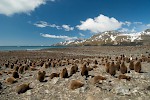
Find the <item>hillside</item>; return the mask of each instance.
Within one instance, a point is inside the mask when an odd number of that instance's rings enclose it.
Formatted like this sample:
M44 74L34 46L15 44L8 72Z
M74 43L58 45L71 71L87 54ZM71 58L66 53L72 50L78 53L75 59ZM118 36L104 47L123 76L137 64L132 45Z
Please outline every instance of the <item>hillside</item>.
M80 39L69 41L61 42L53 45L56 46L91 46L106 45L150 45L150 29L148 29L142 32L132 33L124 33L116 31L108 31L104 32L94 35L88 39Z

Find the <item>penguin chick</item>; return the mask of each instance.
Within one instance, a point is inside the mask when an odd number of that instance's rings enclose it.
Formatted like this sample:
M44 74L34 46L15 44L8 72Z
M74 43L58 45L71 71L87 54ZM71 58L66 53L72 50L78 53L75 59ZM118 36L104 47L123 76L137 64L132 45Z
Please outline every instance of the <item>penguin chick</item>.
M70 83L69 88L72 90L74 90L83 86L84 84L78 80L72 80Z
M16 87L16 92L19 94L24 93L31 88L29 86L30 83L24 83Z
M141 71L141 62L139 60L137 63L136 61L134 68L135 72L136 72L140 73Z
M19 78L19 75L17 71L15 71L12 73L12 77L17 78Z
M39 71L37 76L37 80L40 80L38 81L43 82L45 77L46 72L44 71Z
M95 76L91 79L91 83L94 84L99 83L100 80L106 80L106 78L102 76L98 75L99 76Z
M77 65L73 65L71 68L70 72L70 76L71 76L77 72L78 70L78 66Z
M120 66L120 70L122 74L128 73L127 72L127 67L125 65L124 61L123 61Z
M109 67L109 74L113 76L116 74L116 70L114 62L112 61Z
M126 79L126 80L130 81L131 77L129 76L127 76L123 74L124 75L119 75L119 78L118 76L119 80L122 79Z
M130 70L134 70L134 61L131 60L129 64L129 68Z
M68 78L68 72L66 68L65 68L61 71L60 76L62 78Z
M8 84L12 84L16 82L17 82L15 78L13 77L8 77L5 82Z
M53 73L50 75L50 79L53 79L55 77L59 77L60 74L58 73Z

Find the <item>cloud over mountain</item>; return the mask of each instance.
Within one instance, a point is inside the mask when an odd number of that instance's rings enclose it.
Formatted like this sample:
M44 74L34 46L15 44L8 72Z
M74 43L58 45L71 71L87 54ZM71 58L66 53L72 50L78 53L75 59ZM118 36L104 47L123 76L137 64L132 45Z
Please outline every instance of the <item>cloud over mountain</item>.
M92 19L93 18L89 18L85 21L81 21L81 25L77 25L76 27L80 30L86 31L87 30L88 30L94 33L97 33L105 31L116 30L120 28L121 28L122 24L122 22L120 22L116 19L112 17L113 18L110 18L101 14L99 16Z
M77 37L73 37L65 36L66 35L62 36L63 35L56 36L58 35L45 34L41 33L40 35L44 37L50 38L61 39L68 40L72 40L79 39Z

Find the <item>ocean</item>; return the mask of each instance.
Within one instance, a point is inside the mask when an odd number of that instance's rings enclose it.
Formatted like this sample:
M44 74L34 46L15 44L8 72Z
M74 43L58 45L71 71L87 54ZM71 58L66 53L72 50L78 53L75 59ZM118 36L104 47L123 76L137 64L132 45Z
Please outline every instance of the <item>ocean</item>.
M52 48L64 48L62 47L58 46L60 47L56 46L0 46L0 51L10 51L23 50L38 50Z

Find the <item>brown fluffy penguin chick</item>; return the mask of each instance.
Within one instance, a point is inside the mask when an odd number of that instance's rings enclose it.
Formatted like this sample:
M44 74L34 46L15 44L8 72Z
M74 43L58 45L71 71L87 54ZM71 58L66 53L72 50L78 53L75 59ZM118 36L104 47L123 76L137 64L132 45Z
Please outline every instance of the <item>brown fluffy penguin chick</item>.
M51 62L51 67L56 67L56 64L53 62Z
M124 75L120 75L118 76L119 80L121 79L125 79L129 81L130 81L131 77L129 76L127 76L123 74Z
M14 64L12 62L10 65L11 70L12 69L14 68Z
M31 71L36 71L38 69L32 66L30 66L29 69Z
M7 71L7 74L12 74L12 70L8 70L10 71Z
M31 88L29 86L30 83L25 83L23 84L22 84L16 87L16 92L19 94L24 93Z
M138 59L138 61L142 62L142 59L140 59L142 58Z
M98 62L97 60L96 60L94 60L94 64L96 64L97 66Z
M150 63L150 58L147 58L147 63Z
M29 69L29 65L25 64L24 67L23 71L24 69L24 72L28 70Z
M125 65L124 61L123 61L120 66L120 72L123 74L127 73L127 67Z
M102 76L98 75L99 76L95 76L90 80L92 80L92 84L100 83L98 82L101 80L106 80L106 78Z
M0 72L0 75L2 75L2 72Z
M92 68L99 68L97 67L99 66L96 65L92 66Z
M43 82L45 77L46 72L44 71L39 71L37 76L37 80L40 80L38 81Z
M3 88L2 85L1 81L0 84L0 90Z
M116 74L116 70L114 62L112 61L109 67L109 74L113 76Z
M22 74L24 70L24 66L20 66L18 70L18 73Z
M13 69L13 70L18 72L19 66L15 64L14 68Z
M106 72L109 73L110 62L106 62L105 67Z
M135 72L136 72L140 73L141 71L141 62L139 61L135 63L134 68Z
M130 58L126 57L125 59L126 63L129 63L130 62Z
M129 64L129 68L130 70L134 70L134 61L131 60Z
M117 61L119 57L117 55L115 58L115 61Z
M9 67L9 62L8 62L3 65L7 68Z
M121 70L120 69L120 62L117 61L115 65L117 71Z
M77 65L73 65L71 68L70 72L70 76L71 76L77 72L78 70L78 66Z
M77 58L74 62L75 64L80 63L80 62Z
M87 69L86 65L84 65L81 70L81 75L84 76L84 74L87 78L88 74L88 67Z
M50 79L53 79L55 77L59 77L60 74L58 73L53 73L50 75Z
M15 78L13 77L8 77L5 82L8 84L12 84L16 82L17 82Z
M61 71L60 76L62 78L68 78L68 72L66 68L65 68Z
M69 88L72 90L74 90L83 86L84 86L84 84L78 80L72 80L70 83Z
M121 65L121 59L120 58L116 61L119 62Z
M94 68L88 67L87 66L88 71L92 71L93 69Z
M138 57L136 57L135 59L137 62L138 58Z
M62 66L62 62L60 60L57 64L57 66Z
M12 77L17 78L19 78L19 75L17 71L15 71L12 73Z
M45 62L42 67L45 68L49 68L50 64L49 66L49 63Z
M7 71L3 70L2 69L2 73L7 73Z

